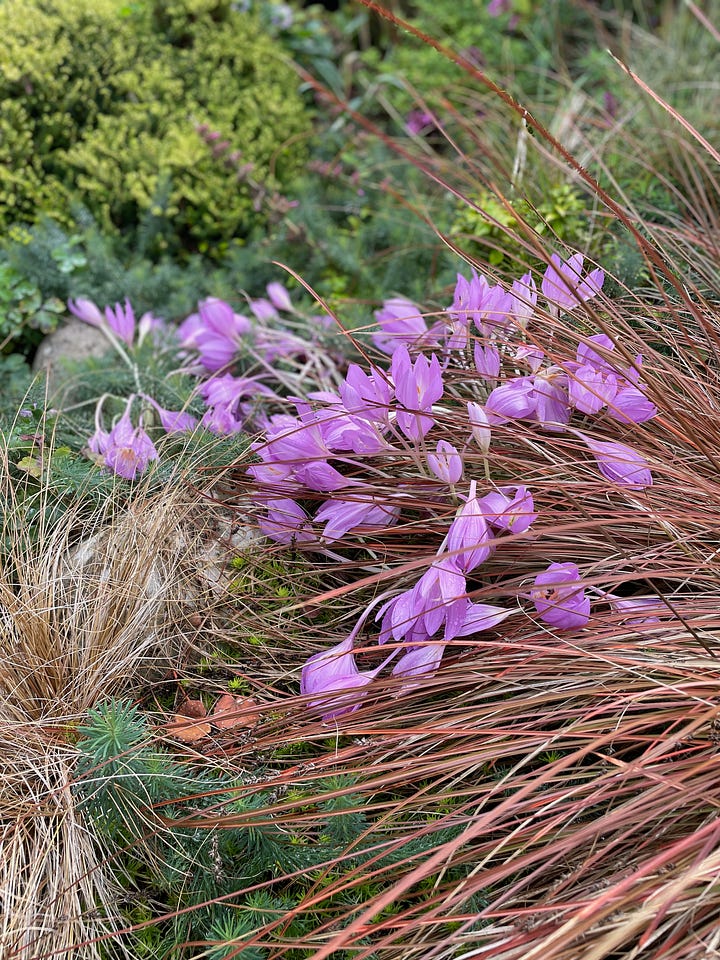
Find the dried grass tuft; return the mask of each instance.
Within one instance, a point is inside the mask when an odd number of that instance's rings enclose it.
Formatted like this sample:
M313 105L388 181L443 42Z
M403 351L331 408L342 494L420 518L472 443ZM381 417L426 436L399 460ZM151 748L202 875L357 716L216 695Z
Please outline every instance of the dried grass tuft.
M6 515L5 529L15 536L0 572L0 954L4 960L59 957L93 960L101 955L94 939L118 927L118 892L92 828L76 807L71 784L77 753L74 730L89 708L111 696L128 694L159 677L181 657L187 612L201 600L197 578L199 549L197 500L179 484L157 497L139 495L127 510L109 504L89 518L72 511L53 529L45 529L36 539L29 529L18 535L18 515ZM8 481L4 494L10 509L22 510Z

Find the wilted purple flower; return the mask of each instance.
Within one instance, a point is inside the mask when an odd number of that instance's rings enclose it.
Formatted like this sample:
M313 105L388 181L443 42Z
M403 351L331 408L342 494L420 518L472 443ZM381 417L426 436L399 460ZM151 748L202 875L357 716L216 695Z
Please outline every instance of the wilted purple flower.
M293 500L289 498L270 498L266 500L267 516L259 519L258 524L263 535L278 543L287 544L314 541L316 537L312 531L308 529L309 519L304 510Z
M652 475L646 460L634 449L624 444L613 441L597 441L578 431L574 431L587 445L595 457L600 471L607 479L616 484L633 489L643 489L653 484Z
M452 556L452 563L464 574L468 574L491 555L493 547L493 537L486 520L482 502L477 496L476 489L477 485L474 479L470 484L467 500L461 507L449 528L447 538L447 550Z
M406 345L400 343L393 354L391 372L397 400L405 409L397 411L397 422L400 429L409 439L416 441L425 436L435 423L434 418L429 414L433 404L439 400L444 390L441 368L437 356L433 354L430 361L421 353L412 364Z
M561 629L570 629L585 626L589 619L590 601L586 596L577 565L569 563L552 563L546 570L535 578L531 596L540 618L552 626Z
M317 512L315 516L316 522L325 524L322 536L325 541L330 542L340 540L348 533L357 529L374 528L380 529L396 524L400 512L399 507L376 502L377 498L346 500L328 500Z
M147 468L150 461L158 458L158 453L151 439L141 426L133 427L129 413L132 402L131 398L125 411L113 428L107 433L98 426L94 435L89 439L88 444L91 451L102 456L104 467L124 479L134 480L138 473L143 473Z
M553 254L543 277L541 285L542 293L551 306L571 311L582 302L589 300L600 292L604 281L604 272L599 268L592 271L583 279L582 274L584 259L582 254L577 253L571 256L567 261L563 262L558 254Z
M435 454L427 453L427 461L430 468L437 478L446 484L455 484L460 480L463 470L463 460L456 448L447 441L440 439L437 445Z
M518 534L526 531L537 518L534 508L533 497L524 485L503 487L491 492L480 498L480 503L487 521L493 526Z
M427 325L418 307L411 302L403 298L394 298L384 301L382 309L373 313L381 331L372 335L373 342L380 350L389 355L393 355L395 351L400 345L415 344L423 340L427 332Z
M493 17L498 17L512 10L512 0L489 0L487 7L488 14Z
M270 301L276 309L288 312L294 312L294 308L291 301L289 293L284 285L278 282L272 282L267 285L266 290Z

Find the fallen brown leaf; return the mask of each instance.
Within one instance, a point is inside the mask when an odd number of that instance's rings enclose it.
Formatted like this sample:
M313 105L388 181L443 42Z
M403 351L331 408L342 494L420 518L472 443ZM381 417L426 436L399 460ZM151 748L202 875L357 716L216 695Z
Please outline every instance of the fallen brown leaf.
M164 725L167 731L184 742L190 743L202 739L211 733L211 725L207 721L207 712L201 700L193 700L187 699L179 708L173 718Z
M259 716L259 711L247 713L257 707L257 703L254 699L247 697L234 696L230 694L224 694L218 699L210 718L213 724L221 729L231 729L237 727L246 728L254 725Z

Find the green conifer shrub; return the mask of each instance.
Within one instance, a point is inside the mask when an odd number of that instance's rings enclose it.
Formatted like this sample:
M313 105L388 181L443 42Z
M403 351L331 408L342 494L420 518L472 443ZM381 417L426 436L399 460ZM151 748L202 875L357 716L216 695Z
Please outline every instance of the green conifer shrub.
M150 216L154 221L154 253L201 250L219 256L232 238L243 238L263 215L258 211L257 184L274 191L286 184L304 160L301 144L309 126L293 70L284 62L275 42L261 31L256 19L232 9L229 3L191 0L147 7L122 5L118 0L8 0L0 5L0 26L5 40L0 55L0 224L36 221L44 215L69 224L73 199L80 199L102 226L130 238ZM238 167L251 164L252 185ZM210 143L198 134L200 126L213 138Z

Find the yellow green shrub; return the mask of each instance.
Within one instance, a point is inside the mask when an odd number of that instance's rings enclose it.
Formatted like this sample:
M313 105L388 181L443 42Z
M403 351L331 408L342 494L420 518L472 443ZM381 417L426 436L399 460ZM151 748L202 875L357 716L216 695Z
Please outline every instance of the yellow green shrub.
M151 217L158 251L220 250L234 237L243 237L258 220L248 179L237 175L237 166L252 164L252 181L277 190L299 169L304 159L301 143L309 127L294 72L284 61L273 40L262 33L256 21L219 0L176 0L151 7L123 5L121 0L4 0L0 5L0 27L4 41L0 53L0 225L35 221L48 214L67 222L73 201L78 200L105 226L129 236ZM229 145L225 151L214 150L196 131L201 123Z

